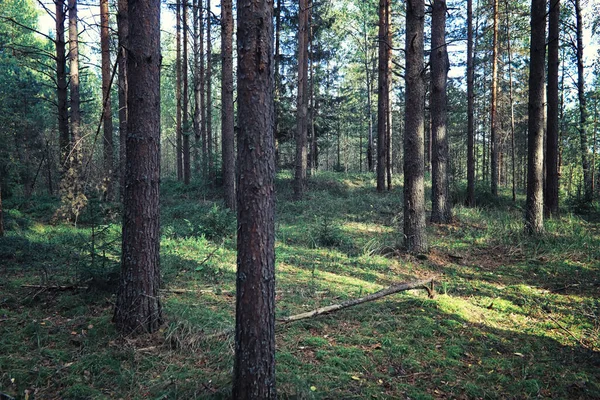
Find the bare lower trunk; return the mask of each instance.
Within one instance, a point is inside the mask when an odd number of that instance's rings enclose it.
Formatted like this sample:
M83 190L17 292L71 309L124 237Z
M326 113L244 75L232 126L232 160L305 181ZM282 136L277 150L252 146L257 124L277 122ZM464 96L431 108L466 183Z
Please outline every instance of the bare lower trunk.
M234 124L233 71L233 50L232 46L233 34L233 25L232 0L222 0L221 7L221 15L222 32L221 36L222 72L222 83L221 90L222 108L221 119L222 141L222 170L225 204L231 209L235 209L235 149Z
M69 152L70 138L68 120L68 89L66 75L66 56L64 30L65 14L64 0L55 0L56 12L55 16L56 22L56 37L55 41L56 53L56 64L57 108L59 137L60 159L61 173L68 167L67 157Z
M101 60L103 105L104 161L104 196L107 201L112 201L114 198L114 163L113 140L112 110L111 103L111 71L110 48L108 0L100 0L101 40Z
M274 238L274 185L275 161L273 131L273 17L273 2L265 0L237 0L238 18L237 48L238 52L238 118L239 122L238 139L238 187L237 198L238 222L236 300L235 356L232 398L239 400L262 399L275 399L275 267Z
M558 168L559 126L559 94L558 90L559 64L559 30L560 0L550 0L548 44L548 59L547 118L546 161L545 159L546 173L546 180L544 196L544 204L546 216L558 216L559 212L559 181Z
M121 274L115 309L114 321L119 331L126 334L137 334L157 331L162 321L159 297L160 273L159 261L160 239L159 206L160 159L160 66L161 62L160 45L160 0L138 0L129 4L129 12L136 17L129 20L128 65L136 65L135 72L129 76L128 108L129 118L127 137L126 180L124 199Z
M309 23L308 18L308 0L300 0L299 7L298 50L298 82L297 105L296 156L295 162L294 191L294 197L298 200L302 199L305 190L307 170L307 136L308 92L308 27Z
M201 162L200 158L201 134L200 128L202 112L200 102L201 91L200 82L201 78L200 71L200 59L203 55L200 53L199 32L199 22L201 3L200 5L201 0L193 0L193 56L194 72L193 76L194 98L193 128L194 136L194 146L193 150L194 166L194 172L196 176L200 176L201 172Z
M467 0L467 92L468 102L467 117L468 119L467 134L467 195L466 204L471 207L475 206L475 141L474 118L474 71L473 48L473 19L472 0Z
M491 192L493 196L498 196L499 164L499 149L497 111L498 85L498 27L499 23L498 0L493 0L493 41L492 64L491 91L490 118L491 120L490 127L491 179Z
M212 54L211 31L211 21L210 0L207 0L206 6L207 10L206 35L206 82L206 138L207 136L208 177L210 184L214 184L215 179L214 162L214 148L212 126Z
M428 248L426 235L424 181L424 100L425 90L422 76L424 52L424 0L409 0L407 4L406 19L406 43L405 47L406 57L405 85L406 89L405 120L404 151L404 243L407 250L413 253L422 253L427 252Z
M176 147L177 169L177 177L178 181L184 181L183 151L182 122L182 105L181 101L182 79L181 44L181 0L177 0L176 5Z
M544 73L545 51L545 0L532 0L531 7L531 37L529 91L528 124L528 159L526 215L526 230L531 234L537 234L543 232L543 167L544 101Z
M119 91L118 95L119 101L119 140L120 144L119 151L119 166L120 188L120 196L123 200L125 177L126 142L127 130L127 55L128 21L128 0L118 0L118 13L117 17L119 46L118 53L118 77Z
M447 8L445 0L435 0L433 4L430 63L431 67L431 107L432 129L432 208L431 221L435 223L448 223L451 219L451 211L448 187L448 162L449 154L447 134L447 76L449 68L449 63L445 40L446 16Z
M592 199L590 172L590 164L588 154L588 142L586 125L587 121L587 113L585 91L584 62L583 53L583 20L581 6L581 0L575 0L577 45L577 64L578 78L577 82L579 106L579 125L581 160L583 172L584 190L584 198L588 201Z
M387 48L388 32L388 19L387 15L388 9L388 5L391 0L379 0L379 28L378 75L378 131L377 154L377 191L384 191L386 187L387 157L387 110L389 106L389 76L388 72L389 64L388 59L389 53Z
M188 89L189 91L188 68L188 9L187 0L184 0L182 4L183 45L182 73L183 87L183 97L182 101L183 105L182 112L183 116L182 121L182 133L183 169L184 183L189 185L191 177L190 152L190 143L189 139L190 135L189 116L189 104Z

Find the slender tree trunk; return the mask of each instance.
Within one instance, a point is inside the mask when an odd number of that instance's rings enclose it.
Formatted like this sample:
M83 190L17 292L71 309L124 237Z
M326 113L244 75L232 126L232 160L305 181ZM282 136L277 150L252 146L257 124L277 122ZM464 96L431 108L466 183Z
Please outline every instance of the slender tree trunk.
M550 0L548 43L548 68L547 101L547 121L546 158L545 162L546 170L546 180L544 198L545 215L548 217L553 216L558 216L559 212L559 186L558 163L559 131L559 64L559 34L560 0Z
M3 237L5 233L4 226L3 215L2 198L1 181L0 183L0 237Z
M112 112L110 91L111 81L110 38L109 29L109 13L108 0L100 0L100 15L101 27L100 31L101 47L101 62L102 82L103 104L104 162L104 196L107 201L112 201L114 198L114 162Z
M491 93L490 115L491 123L490 135L491 163L491 192L493 196L498 196L499 164L499 150L497 111L498 85L498 43L499 7L498 0L493 0L493 39L492 62Z
M128 0L118 0L118 13L117 18L119 47L118 54L118 77L119 91L118 95L119 103L119 140L120 144L119 151L119 166L120 188L120 196L122 200L124 194L125 176L126 143L127 131L127 84L127 42L129 25L128 18Z
M206 133L206 118L207 112L206 108L205 73L204 48L204 7L203 0L198 0L199 12L200 12L199 19L199 48L200 60L199 71L200 79L199 83L200 89L200 133L202 145L202 171L203 177L206 181L209 175L208 150L208 143Z
M592 149L591 172L591 188L592 198L596 197L595 196L595 191L596 183L595 179L596 163L597 138L598 118L598 111L597 104L598 98L596 93L594 96L594 123L593 130Z
M275 56L274 60L275 66L274 70L275 82L274 111L275 126L274 137L275 153L276 161L275 159L276 167L278 169L279 161L279 151L278 146L280 110L281 76L280 70L281 60L280 39L281 33L281 14L282 0L276 0L275 15Z
M579 121L580 147L583 173L584 189L584 197L586 201L590 201L592 197L591 188L590 165L588 155L588 146L587 129L586 125L587 121L587 111L585 93L584 63L583 54L583 25L581 4L581 0L575 0L576 22L577 50L576 54L578 78L577 82L579 106L579 112L580 116Z
M392 128L393 116L392 112L393 106L393 99L391 95L391 90L393 83L393 79L392 70L393 66L392 51L393 44L392 21L391 0L387 0L386 9L386 42L387 76L386 97L387 101L386 110L386 145L386 182L388 191L392 191Z
M432 16L431 51L430 55L431 77L431 107L432 129L432 208L431 221L435 223L448 223L451 219L451 208L448 189L448 162L449 154L447 134L447 78L449 67L449 63L445 39L447 5L445 0L434 0Z
M308 91L308 28L309 24L308 17L308 0L300 0L299 5L298 50L298 83L297 106L296 156L295 163L294 192L294 197L298 200L302 199L305 190L307 170L307 135Z
M367 98L368 126L367 162L369 172L373 172L375 167L374 160L374 143L373 130L372 93L373 91L372 86L371 67L369 61L369 54L370 42L368 36L367 18L363 19L364 39L364 47L365 57L364 61L366 82Z
M159 253L160 247L159 198L160 168L160 67L161 63L160 44L160 0L136 0L129 3L129 11L135 18L129 18L128 65L135 66L135 73L129 74L127 151L126 160L126 182L124 196L121 273L114 316L114 321L119 331L126 334L137 334L157 331L162 321L159 293L160 278Z
M238 118L239 122L238 139L238 223L237 258L235 356L232 398L239 400L276 399L275 378L275 267L274 238L274 185L275 161L273 131L273 27L273 3L269 0L237 0L238 18L237 42L238 56Z
M194 95L193 132L194 130L194 147L193 151L194 161L194 172L196 176L201 176L201 162L200 158L201 134L200 128L202 111L200 103L201 91L200 82L201 78L200 73L200 59L202 55L200 52L199 33L199 24L200 8L202 7L201 0L193 0L193 53L194 73L193 77Z
M508 61L509 83L509 96L511 137L511 139L512 182L512 201L516 203L516 170L515 147L515 127L514 104L513 84L512 63L512 57L510 27L509 14L510 16L509 5L509 1L505 1L506 8L506 30Z
M207 153L208 161L208 178L211 185L215 183L214 158L214 150L215 146L213 137L212 126L212 65L211 20L210 0L207 0L206 5L207 12L206 31L206 78L206 130L208 155Z
M466 204L471 207L475 206L475 139L474 116L474 82L473 37L473 0L467 0L467 92L468 102L467 117L468 121L467 132L467 195Z
M531 32L529 94L528 121L528 159L526 217L526 230L531 234L537 234L543 232L543 160L544 108L544 82L545 42L545 0L531 0Z
M316 171L317 167L316 162L316 152L317 142L315 126L315 95L313 55L314 53L312 13L313 1L309 0L309 13L308 17L309 23L308 41L309 49L308 53L309 63L309 91L307 125L309 132L310 141L309 142L308 161L307 159L309 173L312 174Z
M426 234L424 182L424 103L425 89L422 77L424 52L424 0L408 0L406 14L406 42L405 46L406 58L405 83L406 91L405 118L404 153L404 242L407 251L414 253L423 253L428 251Z
M184 149L182 133L182 92L182 73L181 50L181 14L182 6L181 1L188 1L186 0L176 0L176 143L177 165L177 177L178 181L184 181L184 174L183 155Z
M65 15L64 0L55 0L56 12L55 16L56 22L56 37L55 41L56 55L57 94L57 108L59 137L60 159L61 171L64 171L68 164L67 159L69 151L70 137L69 133L68 100L68 89L66 75L66 60L65 39L64 35L65 29L64 25L65 21Z
M188 0L183 0L182 5L183 44L182 73L183 93L183 97L182 101L183 105L182 112L182 134L183 170L184 182L186 185L190 183L191 174L190 155L190 143L189 139L190 135L189 116L189 91L188 68Z
M388 58L389 54L387 41L389 37L388 32L389 31L387 14L389 7L388 5L391 0L379 0L379 34L378 53L379 57L378 62L378 132L377 155L377 191L381 192L385 190L386 186L387 158L387 110L389 106L389 101L388 97L389 93L389 76L388 72L389 64Z
M235 209L235 143L234 124L233 71L233 25L232 0L222 0L221 5L221 23L222 29L221 33L222 77L221 95L222 107L221 121L222 139L222 170L225 202L227 207L231 209Z

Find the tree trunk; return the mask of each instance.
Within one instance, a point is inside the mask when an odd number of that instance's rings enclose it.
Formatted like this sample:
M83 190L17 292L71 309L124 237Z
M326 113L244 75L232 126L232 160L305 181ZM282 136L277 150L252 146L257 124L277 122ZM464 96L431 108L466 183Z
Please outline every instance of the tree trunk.
M369 52L370 42L368 36L367 18L365 18L363 22L364 36L364 47L365 57L364 61L367 95L368 129L367 159L368 171L373 173L375 168L374 159L374 142L373 131L372 100L372 88L371 67L369 64Z
M529 94L528 119L528 160L526 214L526 230L531 234L540 234L543 230L543 160L544 108L544 88L545 36L545 0L531 0L531 32Z
M177 181L184 181L184 176L183 153L184 149L182 133L182 104L181 100L182 94L182 73L181 50L181 11L182 7L181 0L176 0L176 146L177 168Z
M237 44L238 54L238 118L239 122L238 139L238 187L237 198L238 222L237 257L235 354L232 398L239 400L252 399L275 399L275 272L274 233L274 182L275 166L273 128L273 10L273 1L261 0L237 0L238 24Z
M393 79L392 70L393 66L392 53L393 42L392 21L391 0L387 0L386 9L386 53L387 66L386 70L387 74L386 98L387 102L386 107L386 140L385 144L386 152L386 183L388 192L392 190L392 128L393 116L392 112L393 106L393 99L391 95L391 90L393 83Z
M548 51L548 70L547 103L547 121L546 158L545 162L546 170L546 180L544 197L545 216L559 216L559 181L558 168L559 126L559 46L559 34L560 0L551 0L549 14Z
M474 117L474 76L473 43L473 0L467 0L467 93L468 101L467 118L468 120L467 133L467 197L466 202L467 206L474 207L475 203L475 140Z
M221 33L222 77L221 95L222 107L221 119L222 141L222 170L225 202L227 207L233 210L235 209L235 144L234 129L233 64L233 25L232 0L222 0L221 5L221 21L222 29Z
M498 43L499 7L498 0L493 0L493 38L492 61L491 91L490 118L490 128L491 178L491 193L494 197L498 195L499 163L499 149L497 112L498 84Z
M424 52L424 0L409 0L407 4L406 17L406 42L405 46L406 58L405 83L406 91L405 116L404 157L404 242L407 251L414 253L423 253L428 251L427 240L426 236L424 182L424 101L425 89L422 76Z
M66 55L64 31L65 13L64 0L55 0L56 12L55 16L56 22L56 37L55 41L56 53L57 94L57 103L58 125L59 134L60 160L61 172L68 168L68 162L67 158L69 151L70 144L68 108L68 89L66 75Z
M190 135L189 116L189 91L188 68L188 0L183 0L182 7L183 42L182 76L183 84L183 100L182 98L183 107L182 111L183 117L182 128L183 150L183 167L184 183L189 185L191 177L190 152L190 143L189 139Z
M4 235L4 226L3 215L2 198L1 181L0 183L0 237L3 237Z
M213 149L214 147L212 131L212 54L211 31L211 19L210 0L207 0L206 6L207 10L206 33L207 37L206 38L206 87L206 129L208 156L208 178L211 185L214 184L215 178Z
M115 308L114 321L119 331L125 334L137 334L157 331L162 320L159 296L160 274L159 258L160 242L159 203L160 164L160 67L161 63L160 44L160 0L137 0L129 4L129 11L136 18L129 18L128 65L135 66L135 73L129 75L128 110L128 126L126 150L126 182L124 196L121 273Z
M434 0L432 15L432 28L430 60L431 72L431 107L432 129L432 207L431 222L438 223L448 223L451 219L451 208L448 189L448 162L449 154L447 132L447 78L449 67L449 63L445 39L447 5L445 0Z
M198 0L198 5L200 14L199 17L199 52L200 56L199 65L199 77L200 99L200 134L202 150L202 174L205 181L208 177L208 143L206 135L206 118L207 110L206 112L205 72L204 49L204 7L203 0Z
M586 201L590 201L592 197L591 190L590 165L588 154L588 142L586 125L587 121L587 113L585 93L584 61L583 56L583 25L581 5L581 0L575 0L576 22L577 50L576 54L577 62L578 79L577 82L580 118L578 127L580 136L580 147L583 173L584 187L584 197Z
M193 153L194 159L194 172L196 176L201 176L201 161L200 157L201 135L200 125L202 121L202 111L200 102L201 90L200 82L202 78L200 71L200 58L204 56L200 51L200 45L199 41L200 31L199 20L201 13L201 0L193 0L193 54L194 72L193 76L194 96L193 130L194 132L194 149Z
M509 14L507 10L507 17L506 30L508 47L507 45L509 77L509 92L510 114L511 140L512 182L512 201L516 203L516 167L515 144L515 127L514 104L512 65L511 43L510 30L511 29L509 24L508 17ZM508 0L506 3L508 11Z
M119 166L120 188L120 196L123 200L125 180L126 139L127 133L127 56L128 20L128 0L118 0L118 13L117 18L119 47L118 54L118 77L119 91L118 95L119 101L119 140L120 144L119 151Z
M274 108L275 131L274 132L275 158L276 168L278 168L279 164L279 153L278 146L280 110L281 78L280 65L281 67L281 49L280 51L281 24L282 0L276 0L275 15L275 56L274 60L275 68L274 66L275 85Z
M300 0L299 5L298 46L298 82L297 105L296 157L295 162L294 192L294 196L296 200L302 199L305 190L307 170L307 131L308 85L308 28L309 24L308 17L308 0Z
M379 0L379 12L378 71L378 132L377 155L377 191L381 192L385 190L386 186L387 158L387 110L389 106L389 84L388 80L389 76L388 71L389 65L388 58L389 54L387 41L389 37L388 32L388 19L387 15L389 7L390 0Z
M103 143L104 155L104 197L106 201L114 201L114 163L113 140L112 110L111 103L111 71L110 48L109 19L109 9L108 0L100 0L100 15L101 27L100 31L101 49L102 95L103 93L103 127L104 139Z

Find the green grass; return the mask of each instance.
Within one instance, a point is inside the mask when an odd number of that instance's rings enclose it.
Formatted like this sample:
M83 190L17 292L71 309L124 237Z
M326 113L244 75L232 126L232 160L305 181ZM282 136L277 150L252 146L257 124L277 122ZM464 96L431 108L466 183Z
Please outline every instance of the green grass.
M278 392L282 399L327 399L546 398L581 399L600 398L600 217L589 213L584 218L569 214L546 223L546 232L539 238L529 238L522 229L522 198L514 205L505 191L499 200L480 196L479 208L454 207L455 223L427 226L432 252L422 260L399 252L402 196L399 180L394 191L376 194L372 175L321 173L311 179L305 201L293 202L288 171L278 174L276 230L277 316L286 316L371 293L397 282L433 275L438 276L434 300L421 291L406 292L332 314L276 327ZM0 392L19 398L42 399L148 398L229 399L233 361L233 338L210 336L233 327L235 302L235 218L217 199L218 194L197 183L188 187L169 181L163 185L161 263L164 287L191 290L183 294L163 293L165 323L160 332L134 339L117 335L111 322L114 301L114 281L120 255L120 229L114 208L98 204L81 219L78 227L50 223L56 200L5 201L7 234L0 242ZM57 292L22 288L22 284L67 285L85 282L91 290Z

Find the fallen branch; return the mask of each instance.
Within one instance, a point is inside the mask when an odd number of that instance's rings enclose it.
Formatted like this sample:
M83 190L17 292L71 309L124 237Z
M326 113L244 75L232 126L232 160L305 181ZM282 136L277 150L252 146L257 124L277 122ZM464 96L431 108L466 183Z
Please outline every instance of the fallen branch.
M393 285L387 288L361 298L348 300L341 303L320 308L307 312L277 319L277 322L282 323L287 323L309 318L320 315L329 313L371 301L393 294L403 291L414 289L423 289L427 290L429 297L433 298L433 278L428 278L430 279L421 280ZM431 285L431 288L426 285Z
M46 291L58 291L81 290L87 290L88 288L87 286L83 286L67 285L63 286L59 285L54 286L50 285L51 286L43 285L31 285L25 284L20 286L23 288L34 289L40 289Z
M213 293L217 294L230 295L236 293L232 291L221 290L215 289L195 289L173 288L163 288L165 289L160 289L160 292L165 293L183 294L192 293Z

